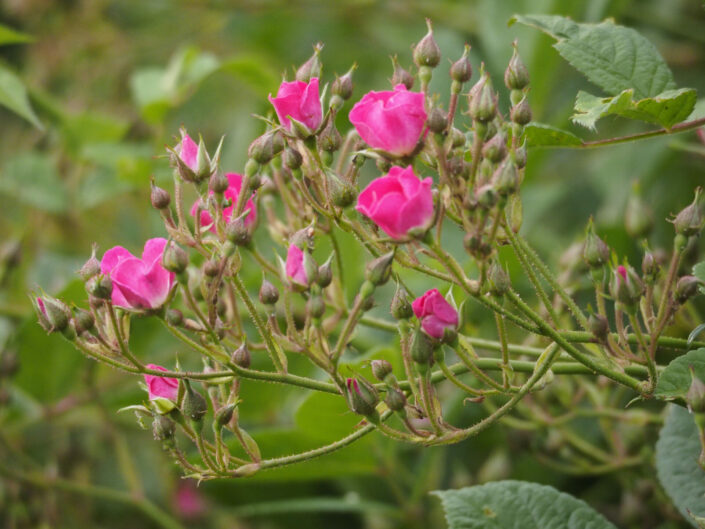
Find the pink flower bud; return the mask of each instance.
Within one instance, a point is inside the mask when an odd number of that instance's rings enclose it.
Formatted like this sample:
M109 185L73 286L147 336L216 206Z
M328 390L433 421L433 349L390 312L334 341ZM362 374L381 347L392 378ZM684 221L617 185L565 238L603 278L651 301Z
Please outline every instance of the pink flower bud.
M223 195L226 200L230 201L230 205L223 209L223 217L226 224L230 221L234 210L237 205L237 201L242 185L243 176L237 173L227 173L226 175L229 185ZM243 211L247 210L248 212L244 220L245 226L249 228L255 223L257 218L256 207L252 195L248 200ZM209 211L204 209L200 215L200 223L201 227L210 226L210 231L214 233L216 232L214 221ZM199 199L193 205L189 213L195 217L198 209ZM208 193L212 196L214 193L211 191Z
M175 151L182 162L194 172L197 170L197 162L198 146L186 132L182 128L182 141L176 146Z
M305 256L303 250L294 244L291 244L288 250L285 269L287 277L291 281L293 285L300 287L307 290L310 284L309 276L306 270L305 263Z
M404 156L412 153L422 135L427 118L427 114L424 107L424 95L419 92L408 92L403 84L397 84L394 91L370 92L354 105L349 115L350 120L363 140L372 148L379 149L396 156Z
M145 382L148 388L149 395L149 399L152 400L156 398L164 398L175 402L177 398L178 388L178 380L174 378L164 377L146 374L144 376ZM168 370L161 366L153 364L148 364L146 368L166 372Z
M319 79L314 77L307 83L302 81L284 82L280 85L277 96L273 98L270 93L268 98L274 107L281 124L287 131L291 131L292 125L289 117L301 122L312 131L318 129L322 120L322 110L319 92Z
M456 331L459 321L459 317L456 310L441 294L437 289L432 289L413 301L412 308L417 318L421 321L421 325L424 331L430 336L437 339L443 339L444 335L446 329Z
M112 301L114 305L129 309L152 309L157 308L164 304L174 283L174 274L166 270L162 264L162 254L167 243L165 238L154 238L146 241L141 259L136 257L123 247L117 246L109 250L105 253L101 262L101 272L112 280Z
M373 180L359 195L356 210L373 220L386 234L395 239L401 239L407 236L411 230L428 228L433 220L434 208L431 188L433 180L429 177L421 180L415 175L411 166L404 169L393 165L387 175Z

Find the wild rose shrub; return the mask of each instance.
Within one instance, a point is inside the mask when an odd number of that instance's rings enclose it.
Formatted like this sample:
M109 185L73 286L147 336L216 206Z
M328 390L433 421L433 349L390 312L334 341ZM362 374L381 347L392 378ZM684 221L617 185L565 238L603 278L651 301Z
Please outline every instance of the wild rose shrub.
M611 251L590 222L579 255L560 276L544 263L522 234L521 186L531 146L592 147L694 129L704 120L683 121L693 108L681 97L688 89L630 99L637 88L602 87L616 97L579 96L574 121L592 127L600 117L611 114L656 123L664 128L631 137L585 142L568 132L531 122L529 74L516 49L503 78L511 99L505 109L484 66L473 84L468 47L450 68L451 90L448 98L428 92L432 75L442 75L440 51L430 30L414 49L415 76L396 65L391 89L355 94L353 69L332 81L323 75L319 49L270 100L273 112L262 135L251 143L244 168L220 168L221 143L214 151L182 130L178 144L168 149L174 176L173 192L152 185L151 204L161 213L167 237L147 240L140 259L119 245L91 258L81 270L88 294L88 310L72 308L44 294L34 299L40 324L49 332L59 332L88 357L143 378L148 391L144 403L130 407L141 417L151 418L153 434L186 474L201 480L243 476L325 455L375 431L399 441L427 446L457 443L471 437L508 415L514 425L565 423L581 417L599 418L606 438L641 412L610 395L628 395L630 400L672 400L689 406L702 426L705 395L700 349L660 366L667 349L683 353L698 343L665 335L670 321L701 289L702 269L691 275L681 266L684 254L695 250L703 221L699 195L672 220L675 231L672 252L666 257L649 251L648 207L641 203L631 214L631 236L644 240L643 260L636 268ZM268 457L239 423L241 380L279 383L336 395L361 419L358 427L333 444L283 457ZM176 360L168 367L153 365L130 350L130 319L139 317L157 318L205 366L199 371L183 371ZM587 440L566 440L575 449L548 462L569 469L610 471L642 458L642 444L595 449ZM366 326L399 335L395 359L375 358L362 370L346 365L355 333ZM474 424L449 425L436 387L447 384L466 395L466 405L485 407L486 417ZM337 241L341 233L350 234L368 260L363 283L352 283ZM475 337L468 304L476 304L496 327L495 336ZM534 292L520 296L505 262L515 258ZM303 376L288 369L292 356L303 356L316 368L316 376ZM240 276L247 267L263 271L260 292L251 292ZM572 398L551 392L555 376L571 377ZM318 263L313 250L324 243L333 249L329 259ZM263 232L268 232L279 261L266 258ZM445 245L444 231L463 239L463 250ZM252 369L252 356L268 356L270 369ZM385 319L367 315L374 305L390 307ZM189 208L182 197L189 186L200 196ZM424 288L412 293L410 278L424 277ZM357 100L348 116L338 115L346 100ZM529 488L523 492L548 498L553 492ZM584 379L597 377L600 383L583 390ZM388 281L394 283L393 296L381 296ZM200 454L197 462L185 456L191 446ZM452 510L450 495L440 493L447 509ZM376 175L365 184L365 171ZM589 67L574 59L581 72Z

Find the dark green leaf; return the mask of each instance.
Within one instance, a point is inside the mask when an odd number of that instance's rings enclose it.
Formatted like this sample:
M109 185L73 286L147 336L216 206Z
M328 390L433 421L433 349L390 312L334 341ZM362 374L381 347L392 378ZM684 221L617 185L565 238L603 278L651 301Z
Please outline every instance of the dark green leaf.
M27 152L10 159L5 164L0 175L0 192L12 197L23 203L51 213L62 213L68 209L68 193L51 160L45 155L32 152Z
M582 140L577 136L572 133L546 124L533 122L524 127L523 139L525 139L529 147L576 147L582 145Z
M677 398L681 398L685 396L691 384L691 377L690 368L692 367L696 376L702 380L705 380L705 348L695 350L691 351L673 360L661 374L654 392L655 397L669 400Z
M611 95L616 95L628 89L633 89L635 97L639 99L653 97L667 90L675 88L672 72L653 44L633 29L617 25L609 20L596 24L576 23L569 19L558 15L515 15L510 23L516 22L539 29L557 40L554 46L561 56L590 80Z
M698 432L693 416L684 408L677 406L672 406L668 413L656 446L656 465L658 478L665 490L681 513L695 528L699 526L691 517L690 513L696 516L705 516L705 473L697 463L701 450Z
M31 105L28 97L26 88L20 78L4 66L0 65L0 105L4 106L17 114L31 123L39 129L43 128Z
M440 498L446 515L449 529L544 529L550 527L565 529L616 529L615 526L581 500L548 486L527 482L507 480L456 490L436 491L432 493Z
M639 120L657 124L667 128L686 119L691 113L694 107L697 95L695 89L688 89L670 90L651 98L642 99L637 101L633 100L633 89L623 91L617 96L606 98L601 98L582 91L578 93L575 105L576 114L572 116L572 121L588 128L595 129L596 120L609 115L615 115L631 119Z

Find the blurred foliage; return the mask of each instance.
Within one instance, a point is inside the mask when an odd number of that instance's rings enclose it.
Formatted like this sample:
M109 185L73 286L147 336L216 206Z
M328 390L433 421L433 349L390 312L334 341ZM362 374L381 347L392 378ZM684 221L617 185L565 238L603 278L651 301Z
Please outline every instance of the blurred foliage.
M96 241L102 250L118 244L137 249L145 238L163 233L159 216L148 208L149 178L166 179L170 174L163 152L183 123L213 145L225 133L223 167L241 171L249 142L264 129L254 115L271 113L266 96L278 86L280 74L309 57L313 43L322 41L325 79L358 63L353 101L369 90L387 88L394 53L406 67L411 64L410 46L425 33L424 17L431 17L444 56L455 60L469 41L476 71L482 60L493 76L501 76L511 54L511 41L516 37L532 78L530 100L535 119L591 139L644 130L643 126L610 117L600 120L598 135L569 123L576 92L594 89L551 48L553 40L535 30L506 24L515 13L562 14L587 23L610 18L636 29L654 43L672 69L677 83L705 93L705 12L700 0L501 1L356 0L340 1L0 0L0 232L6 259L0 274L0 346L4 359L16 352L21 368L11 382L0 382L1 450L51 475L121 491L140 491L176 520L183 516L171 503L180 481L147 433L137 429L131 414L116 415L116 410L144 398L134 379L84 360L72 347L45 335L30 314L27 292L38 285L78 302L83 291L74 274ZM654 483L650 465L598 477L573 477L547 468L532 456L532 448L548 443L546 431L507 434L497 427L457 446L421 450L395 445L376 435L324 459L260 474L249 480L206 483L197 490L208 507L189 527L291 528L295 527L386 528L441 527L440 507L427 491L507 478L551 484L589 502L621 527L673 529L686 526ZM523 191L525 232L552 264L581 235L590 214L613 250L638 264L638 242L628 237L622 224L632 181L638 180L643 198L654 209L657 242L668 245L672 231L663 220L689 202L694 187L703 182L703 146L689 135L661 138L600 150L532 150ZM317 394L296 400L285 387L250 383L242 384L252 415L243 417L264 450L273 455L318 446L348 432L357 419L336 400ZM66 487L19 486L11 480L0 480L0 523L18 519L21 527L150 527L149 503L99 496L94 498ZM137 321L133 333L133 350L153 362L172 356L177 346L161 329ZM482 417L482 410L457 399L448 401L450 418L465 425ZM377 334L356 337L356 347L368 357L384 357ZM446 95L450 81L438 74L430 88ZM344 258L362 273L361 257L349 250ZM655 429L644 427L634 434L655 439ZM250 284L255 289L260 271L252 270ZM477 328L492 328L492 322L476 321ZM287 424L286 429L265 428L267 424ZM694 112L704 115L702 99ZM686 337L691 328L675 329Z

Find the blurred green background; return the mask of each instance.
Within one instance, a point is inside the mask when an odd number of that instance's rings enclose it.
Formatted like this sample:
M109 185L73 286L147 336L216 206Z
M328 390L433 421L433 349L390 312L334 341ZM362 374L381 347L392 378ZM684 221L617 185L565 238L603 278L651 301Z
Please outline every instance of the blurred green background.
M117 415L116 410L144 398L135 378L90 363L59 338L46 336L31 315L26 292L37 286L79 301L84 294L75 274L96 241L102 250L118 244L136 251L146 238L164 235L159 215L149 208L149 177L168 183L170 172L163 145L172 144L181 124L213 146L225 134L223 169L241 172L249 143L264 130L254 115L271 112L266 96L276 90L283 74L310 57L313 43L323 42L324 80L328 82L357 62L355 93L337 124L345 132L348 107L370 89L388 89L392 71L389 55L397 54L403 66L411 67L411 46L425 34L424 17L430 17L446 64L460 56L465 42L471 43L475 72L482 60L500 88L514 37L531 74L530 100L535 120L570 129L587 139L644 130L643 126L609 118L599 123L599 135L568 123L577 90L597 91L558 57L549 38L535 30L506 24L513 13L554 13L593 23L608 17L639 30L655 44L673 69L678 85L705 91L705 11L700 0L617 0L320 1L0 0L0 23L32 36L27 42L0 46L0 66L24 82L38 126L0 106L0 236L4 247L0 297L0 349L17 352L21 368L13 378L0 381L0 457L33 471L126 491L132 477L124 471L126 458L133 459L135 481L148 497L178 520L188 515L173 506L180 481L176 470L129 413ZM205 506L188 527L293 528L297 527L384 528L443 527L440 508L427 492L508 477L552 484L590 502L622 527L685 528L653 483L650 465L600 477L576 477L548 470L531 455L546 442L547 432L526 433L497 426L478 437L449 448L417 449L391 443L376 435L320 460L262 474L246 480L204 483L196 493ZM624 207L635 179L656 216L655 244L669 245L672 232L665 219L690 201L694 187L705 182L703 151L692 134L591 151L539 150L530 152L524 189L524 233L553 265L572 242L579 239L590 214L613 249L639 265L639 247L623 230ZM277 386L247 383L244 422L268 454L283 454L323 444L349 432L357 421L332 397L302 394ZM0 524L4 527L159 527L128 503L0 479ZM150 322L135 322L131 345L143 359L172 362L176 344ZM464 406L459 394L445 393L449 418L464 424L483 416L480 407ZM450 83L440 67L431 85L445 101ZM368 351L389 336L357 336L358 349ZM654 432L645 428L633 435L652 441ZM256 288L261 271L250 271L250 287ZM368 354L384 355L379 346ZM8 85L0 77L0 94Z

